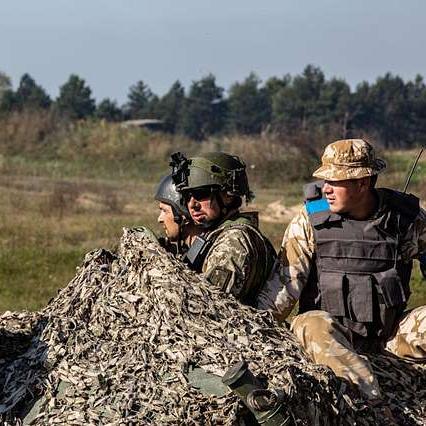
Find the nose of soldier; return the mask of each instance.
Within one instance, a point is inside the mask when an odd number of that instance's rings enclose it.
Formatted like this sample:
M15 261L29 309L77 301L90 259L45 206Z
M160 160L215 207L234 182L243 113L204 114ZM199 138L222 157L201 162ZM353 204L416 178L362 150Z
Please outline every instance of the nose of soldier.
M331 194L333 191L333 186L328 183L330 182L325 181L323 186L322 191L325 194Z
M191 194L191 196L187 204L189 210L190 209L195 210L199 210L201 207L201 205L198 200L196 200Z
M163 223L163 216L162 212L160 212L157 219L157 222L161 224Z

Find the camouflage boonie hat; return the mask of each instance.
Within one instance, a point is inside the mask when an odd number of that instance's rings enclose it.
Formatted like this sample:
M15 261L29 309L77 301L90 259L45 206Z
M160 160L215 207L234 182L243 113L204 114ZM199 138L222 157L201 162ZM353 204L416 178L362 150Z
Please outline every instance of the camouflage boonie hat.
M317 169L312 175L317 178L331 181L335 181L351 179L359 179L364 177L376 175L386 168L386 164L383 160L376 158L374 148L367 142L361 139L349 139L345 140L340 140L330 144L326 147L322 159L322 166Z

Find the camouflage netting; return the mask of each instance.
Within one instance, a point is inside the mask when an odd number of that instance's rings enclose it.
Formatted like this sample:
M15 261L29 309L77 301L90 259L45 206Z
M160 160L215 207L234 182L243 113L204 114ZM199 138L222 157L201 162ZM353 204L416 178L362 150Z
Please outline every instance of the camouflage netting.
M245 408L234 394L227 391L214 395L199 388L188 378L194 365L219 376L238 360L245 359L254 373L267 379L269 387L285 391L285 405L295 425L385 424L379 413L368 406L350 386L343 385L328 368L311 364L287 328L275 326L269 313L255 311L222 294L170 256L151 239L138 230L125 230L118 255L102 249L88 254L76 276L45 309L38 313L6 313L0 318L1 368L0 421L4 424L58 424L71 425L94 424L125 425L148 424L218 424L231 425L244 424ZM424 424L425 378L424 367L378 355L373 361L391 407L400 424L409 425Z

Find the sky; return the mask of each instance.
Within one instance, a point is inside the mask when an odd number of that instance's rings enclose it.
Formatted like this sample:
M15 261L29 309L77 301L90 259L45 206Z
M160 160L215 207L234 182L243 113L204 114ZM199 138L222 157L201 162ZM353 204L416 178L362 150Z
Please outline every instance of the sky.
M353 88L362 81L372 82L389 71L409 80L420 74L426 77L426 0L165 0L0 0L0 70L10 76L15 89L23 73L29 73L54 99L72 72L86 80L98 102L107 96L121 104L125 102L131 85L142 79L157 95L163 95L177 79L187 88L195 81L210 73L216 76L217 83L227 89L236 81L242 81L253 71L264 81L270 77L300 74L308 63L322 68L327 78L336 77L344 78Z

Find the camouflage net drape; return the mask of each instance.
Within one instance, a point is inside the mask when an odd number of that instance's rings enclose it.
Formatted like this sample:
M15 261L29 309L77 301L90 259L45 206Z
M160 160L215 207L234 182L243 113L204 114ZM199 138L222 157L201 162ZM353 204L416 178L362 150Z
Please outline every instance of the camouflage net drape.
M125 229L118 255L102 249L88 254L73 280L39 313L5 313L0 319L0 419L3 424L23 424L43 425L50 424L77 425L89 424L120 425L215 424L232 425L243 424L242 415L244 409L238 398L230 392L223 396L207 395L189 383L185 372L191 364L201 367L206 371L222 376L226 369L241 359L245 359L254 373L266 376L270 387L283 390L286 394L286 405L294 423L300 425L362 425L385 424L379 413L372 409L348 386L343 385L328 368L312 364L287 328L275 326L269 313L256 311L240 304L230 296L225 296L168 254L141 231ZM378 355L372 360L391 407L401 425L425 425L425 404L426 380L424 367Z

